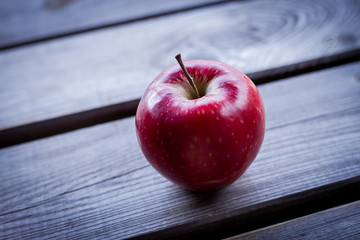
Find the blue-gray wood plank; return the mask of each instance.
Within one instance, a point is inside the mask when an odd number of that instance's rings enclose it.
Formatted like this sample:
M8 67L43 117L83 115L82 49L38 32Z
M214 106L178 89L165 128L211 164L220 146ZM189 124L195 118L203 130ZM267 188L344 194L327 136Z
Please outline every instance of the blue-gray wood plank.
M247 209L262 203L355 177L360 176L360 123L360 85L359 76L360 62L266 84L259 87L265 104L267 129L263 146L256 160L248 170L236 183L221 191L210 194L193 194L174 185L155 172L146 161L140 151L136 140L133 117L7 148L0 151L0 238L11 239L56 238L76 238L119 239L160 232L165 229L186 225L182 230L205 221L209 223L234 216L243 209Z
M110 0L99 1L93 0L34 0L30 1L26 0L2 0L0 3L0 48L22 44L29 42L78 32L120 23L180 10L213 3L222 2L218 0L184 0L178 1L156 0L120 0L122 1Z

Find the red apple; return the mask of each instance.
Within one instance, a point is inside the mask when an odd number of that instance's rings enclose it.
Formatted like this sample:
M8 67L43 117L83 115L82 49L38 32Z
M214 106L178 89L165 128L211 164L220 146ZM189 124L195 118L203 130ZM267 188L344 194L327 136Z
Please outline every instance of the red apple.
M152 81L141 100L136 113L136 128L139 144L147 160L162 175L179 186L195 191L216 190L231 184L240 177L254 160L261 146L264 137L265 127L264 109L261 97L255 85L246 75L229 65L220 62L203 60L190 60L183 63L179 54L177 58L180 64L168 68Z

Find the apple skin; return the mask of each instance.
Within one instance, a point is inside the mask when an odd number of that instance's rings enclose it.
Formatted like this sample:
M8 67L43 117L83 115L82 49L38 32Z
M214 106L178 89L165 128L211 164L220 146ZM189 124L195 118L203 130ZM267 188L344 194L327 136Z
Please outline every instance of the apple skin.
M167 69L152 81L141 100L138 107L135 120L138 142L148 162L161 174L174 183L189 190L198 191L216 190L229 185L238 179L246 170L254 160L262 144L265 131L265 113L261 97L254 83L243 73L229 65L220 62L203 60L189 60L183 62L187 70L192 77L202 96L193 100L194 92L179 65L175 65Z

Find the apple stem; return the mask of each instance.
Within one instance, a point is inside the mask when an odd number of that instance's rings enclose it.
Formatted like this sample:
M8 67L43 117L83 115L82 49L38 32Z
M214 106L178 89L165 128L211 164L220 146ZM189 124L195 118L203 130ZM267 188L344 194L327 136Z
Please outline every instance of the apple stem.
M175 56L175 57L183 71L189 83L195 92L197 96L197 98L200 98L200 96L199 92L194 83L194 81L192 77L190 76L183 63L181 56L181 54L180 53Z

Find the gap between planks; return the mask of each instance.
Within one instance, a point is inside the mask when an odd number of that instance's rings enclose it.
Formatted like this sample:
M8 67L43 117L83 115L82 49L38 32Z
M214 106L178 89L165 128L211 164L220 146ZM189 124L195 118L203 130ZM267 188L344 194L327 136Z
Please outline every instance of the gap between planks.
M138 103L139 103L140 99L134 99L134 100L97 108L85 111L45 120L7 129L0 131L0 149L10 146L30 141L55 135L115 120L117 120L135 115ZM354 50L298 63L271 69L247 74L254 82L257 85L263 84L282 79L307 73L341 65L353 62L360 60L360 48Z
M356 202L349 203L326 210L301 217L277 224L266 227L225 239L225 240L250 239L281 239L285 240L290 239L300 239L304 240L321 239L345 239L343 240L352 239L358 239L360 236L360 229L358 225L360 221L360 201L354 201Z
M322 186L293 194L240 209L234 211L225 215L220 215L200 221L187 223L182 225L166 229L137 236L129 239L197 239L203 238L206 239L222 239L286 221L296 218L302 217L307 215L356 201L360 199L360 193L356 190L360 188L360 176Z

